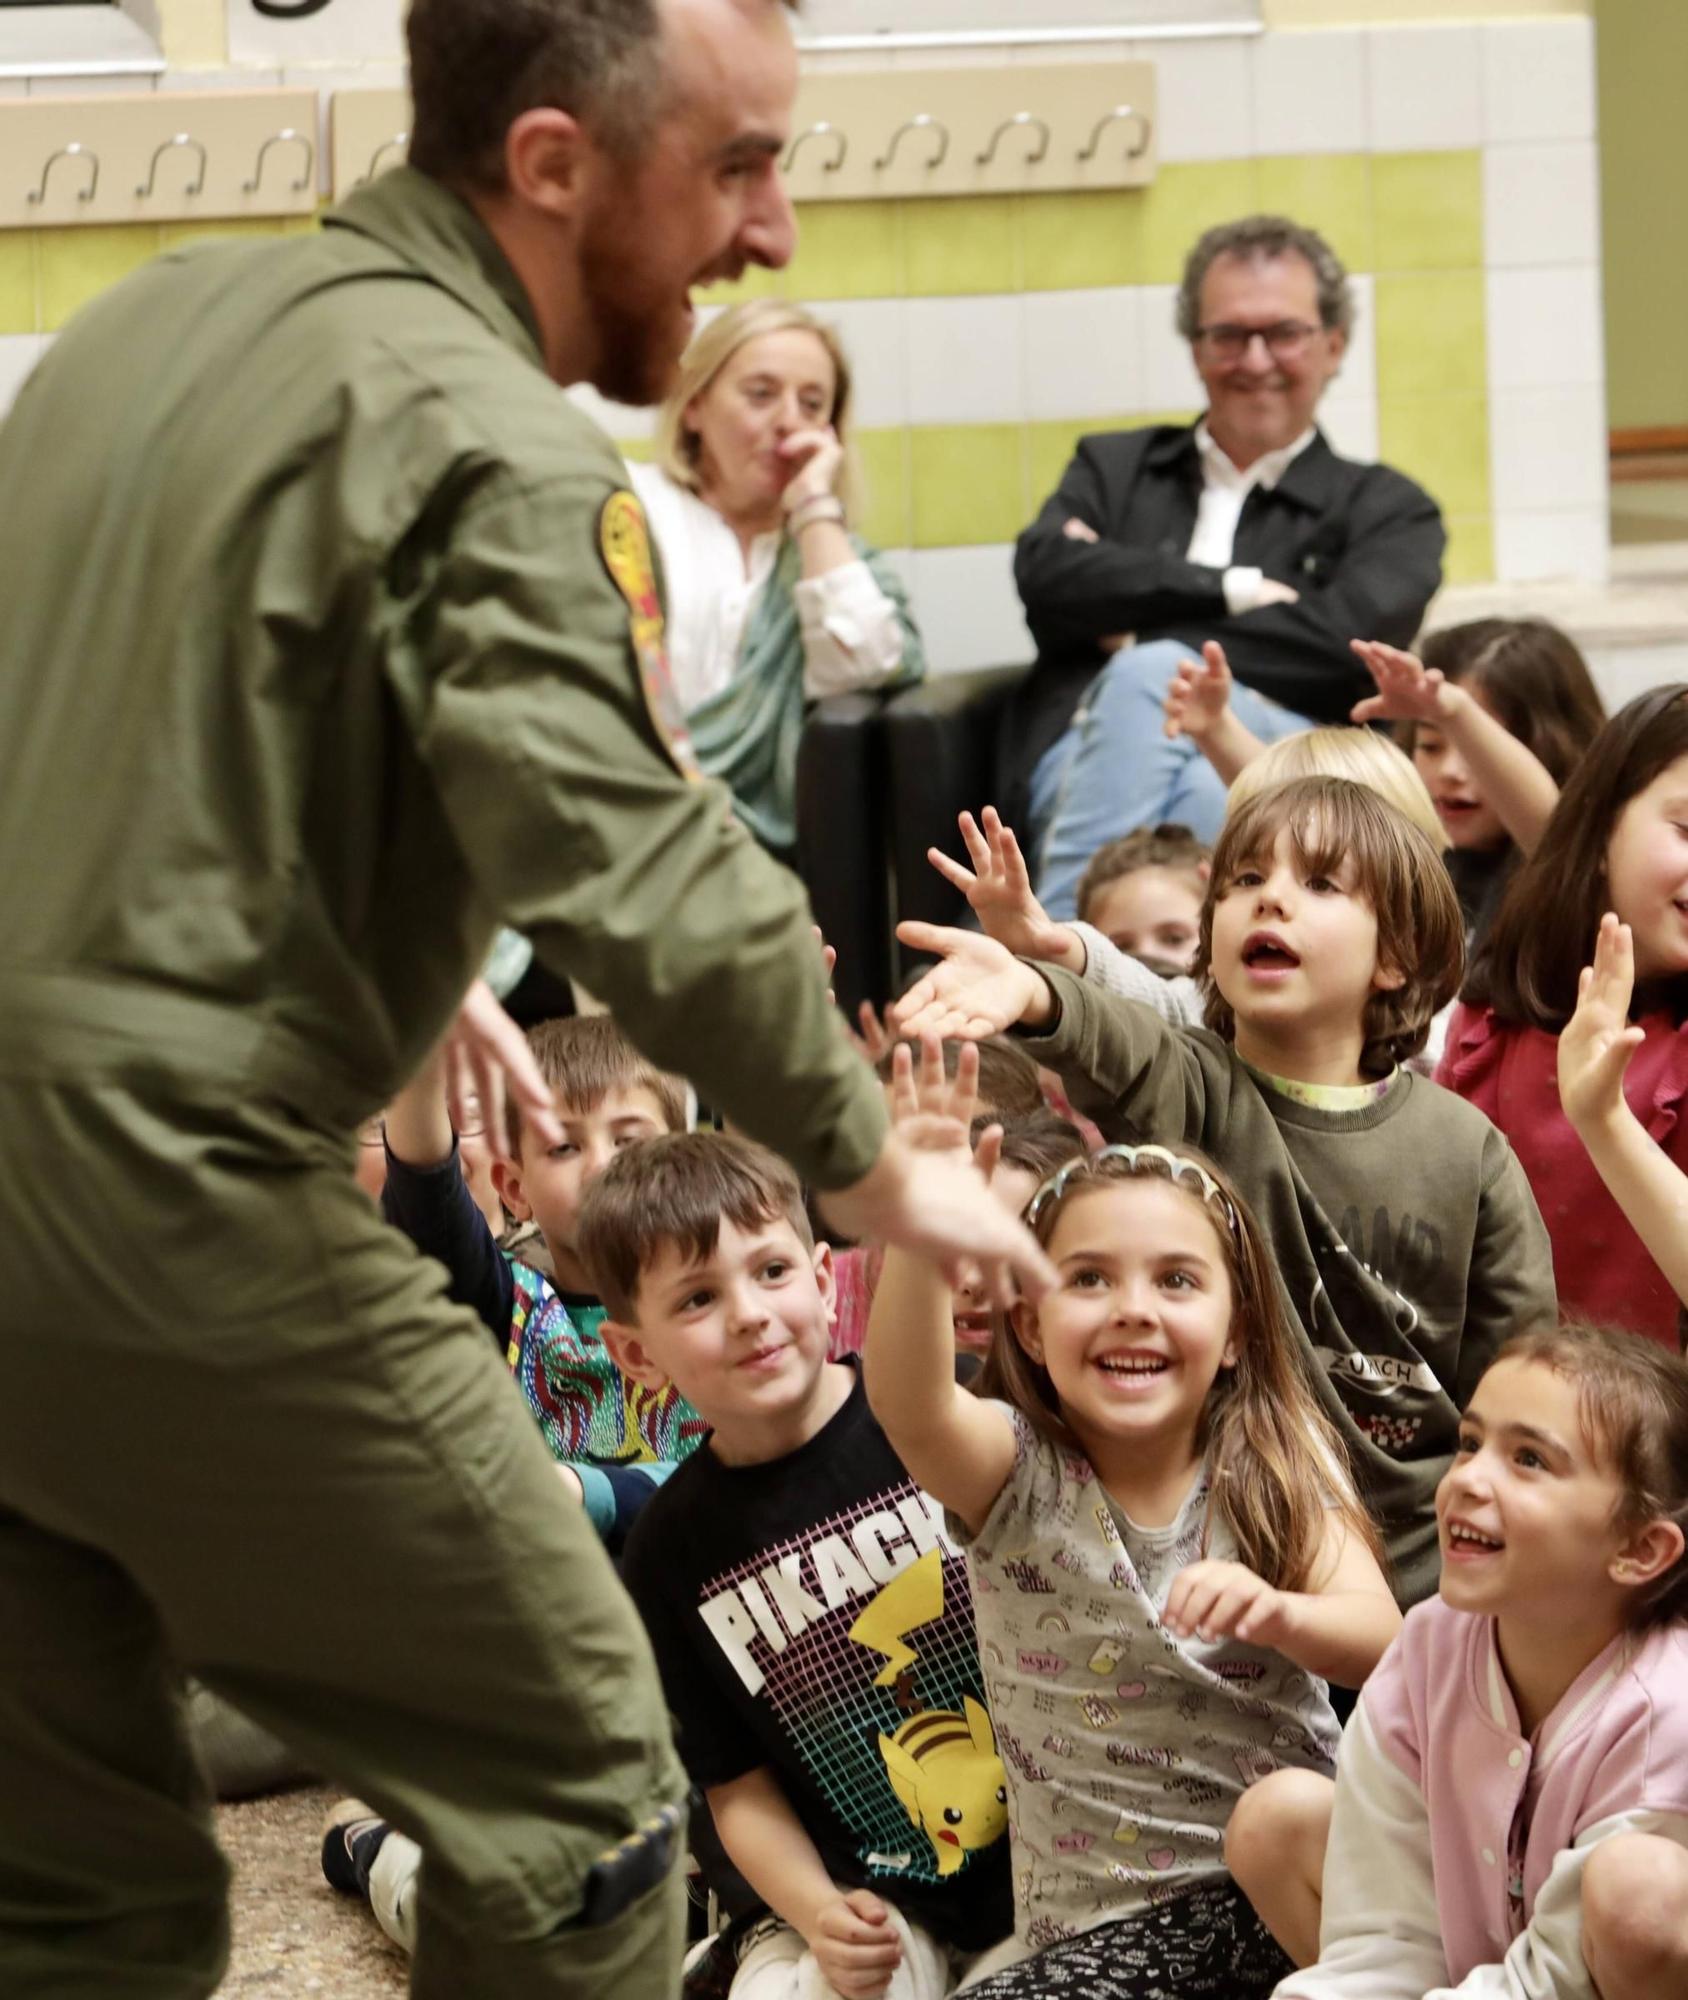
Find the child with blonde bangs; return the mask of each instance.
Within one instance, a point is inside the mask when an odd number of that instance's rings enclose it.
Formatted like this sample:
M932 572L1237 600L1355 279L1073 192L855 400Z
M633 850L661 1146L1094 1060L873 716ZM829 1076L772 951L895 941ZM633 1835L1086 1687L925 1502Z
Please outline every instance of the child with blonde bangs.
M1174 1025L1146 1004L1102 991L1064 969L1017 959L988 937L905 924L903 938L942 957L898 1006L904 1032L987 1034L1014 1028L1109 1140L1199 1146L1220 1161L1261 1219L1306 1365L1347 1446L1361 1492L1382 1536L1403 1605L1436 1588L1433 1490L1453 1451L1459 1412L1481 1372L1506 1338L1557 1317L1545 1230L1519 1163L1489 1120L1405 1066L1461 977L1463 928L1455 894L1428 838L1373 790L1335 777L1281 783L1237 809L1221 832L1202 915L1198 981L1206 1026Z
M1025 2000L1074 1987L1091 1996L1264 1999L1288 1966L1224 1871L1222 1840L1231 1809L1251 1783L1279 1766L1328 1773L1338 1738L1325 1680L1359 1685L1401 1625L1335 1432L1309 1389L1257 1225L1233 1187L1190 1147L1116 1146L1061 1166L1034 1195L1027 1217L1060 1276L1057 1290L1037 1306L1021 1301L998 1329L976 1397L951 1376L948 1295L941 1274L889 1252L866 1347L868 1397L911 1476L946 1507L949 1533L967 1549L987 1691L1008 1785L1016 1941L969 1977L979 2000ZM899 1053L893 1115L916 1144L966 1148L972 1107L967 1073L945 1080L931 1045L917 1085L907 1054ZM979 1154L988 1176L995 1144L987 1133Z
M1458 1452L1437 1496L1444 1563L1439 1598L1417 1607L1366 1687L1344 1741L1335 1786L1305 1772L1275 1774L1246 1798L1234 1818L1226 1852L1264 1920L1305 1969L1282 1984L1286 2000L1664 2000L1688 1990L1688 1368L1635 1336L1567 1326L1512 1342L1481 1380L1462 1421Z

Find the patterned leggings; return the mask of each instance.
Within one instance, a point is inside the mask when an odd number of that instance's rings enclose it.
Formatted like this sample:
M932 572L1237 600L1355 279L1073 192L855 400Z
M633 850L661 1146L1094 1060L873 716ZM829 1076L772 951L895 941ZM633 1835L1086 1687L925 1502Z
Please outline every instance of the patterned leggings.
M1144 1913L1097 1927L1041 1951L1017 1965L965 1988L965 2000L1265 2000L1294 1967L1261 1923L1245 1895L1228 1881L1193 1889Z

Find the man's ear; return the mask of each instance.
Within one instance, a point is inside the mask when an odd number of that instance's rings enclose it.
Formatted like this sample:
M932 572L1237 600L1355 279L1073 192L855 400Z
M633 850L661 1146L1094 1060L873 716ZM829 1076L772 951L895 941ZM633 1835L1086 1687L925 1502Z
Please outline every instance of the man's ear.
M637 1327L606 1318L598 1327L599 1336L623 1375L654 1391L669 1387L670 1378L666 1371L657 1365L644 1344Z
M1639 1588L1653 1582L1683 1558L1685 1544L1683 1530L1672 1520L1656 1518L1645 1523L1630 1536L1614 1554L1609 1571L1615 1581L1625 1588Z
M491 1169L493 1186L505 1208L517 1221L532 1221L533 1210L524 1192L522 1170L519 1164L495 1159Z
M524 205L559 220L571 221L577 212L596 151L581 124L568 113L555 107L536 107L520 114L511 124L505 136L504 157L507 191Z
M1021 1347L1034 1362L1042 1365L1044 1360L1043 1347L1038 1328L1036 1307L1024 1299L1013 1302L1009 1309L1010 1326Z
M838 1302L837 1293L837 1275L831 1246L823 1241L813 1247L813 1264L817 1285L826 1308L828 1324L836 1324Z

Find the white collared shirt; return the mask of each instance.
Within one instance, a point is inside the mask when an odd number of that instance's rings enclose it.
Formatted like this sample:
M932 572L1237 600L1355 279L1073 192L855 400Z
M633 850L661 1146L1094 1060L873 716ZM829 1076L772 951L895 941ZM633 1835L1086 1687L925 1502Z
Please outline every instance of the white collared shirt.
M1292 462L1313 442L1317 431L1311 426L1289 445L1260 457L1245 471L1238 468L1210 434L1204 418L1196 427L1195 438L1203 469L1203 483L1194 531L1186 553L1189 561L1222 570L1227 611L1233 616L1258 607L1264 576L1259 567L1231 563L1239 518L1249 493L1257 486L1271 491Z
M783 537L776 531L755 538L747 561L736 533L714 509L656 465L636 463L629 468L661 556L666 587L669 664L683 709L689 713L727 686L734 676L751 613L773 577ZM895 605L879 588L865 562L857 560L816 578L798 580L794 589L805 658L804 692L812 700L879 684L895 675L903 662L903 633Z

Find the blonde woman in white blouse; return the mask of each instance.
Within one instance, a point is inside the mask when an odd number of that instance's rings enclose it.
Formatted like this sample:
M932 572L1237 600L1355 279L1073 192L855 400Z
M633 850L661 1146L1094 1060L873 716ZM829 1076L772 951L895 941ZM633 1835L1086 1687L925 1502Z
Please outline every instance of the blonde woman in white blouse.
M795 846L795 771L805 705L825 696L919 679L924 655L900 582L886 560L849 530L855 494L847 446L851 372L837 335L800 306L765 299L735 307L715 320L693 341L659 420L656 462L631 469L661 556L666 585L670 666L701 763L730 785L739 814L766 846L787 853Z

